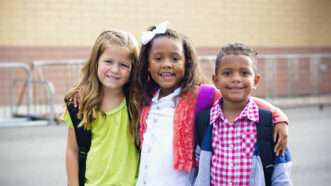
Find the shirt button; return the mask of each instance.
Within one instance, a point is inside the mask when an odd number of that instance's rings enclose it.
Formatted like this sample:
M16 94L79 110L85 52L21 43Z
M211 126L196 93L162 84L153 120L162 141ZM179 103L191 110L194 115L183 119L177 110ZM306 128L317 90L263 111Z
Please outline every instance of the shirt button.
M229 181L228 186L232 186L232 182L230 182Z
M229 168L233 168L234 166L234 164L233 163L229 163Z
M231 151L234 147L234 145L232 144L231 145L230 143L229 148Z
M157 123L158 120L155 118L153 120L154 123Z
M160 107L158 106L155 107L157 108L155 109L160 110Z

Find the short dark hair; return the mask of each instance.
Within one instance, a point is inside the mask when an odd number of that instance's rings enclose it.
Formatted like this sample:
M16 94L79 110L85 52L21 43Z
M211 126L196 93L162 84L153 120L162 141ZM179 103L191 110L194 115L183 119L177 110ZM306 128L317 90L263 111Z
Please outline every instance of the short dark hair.
M245 45L241 43L229 43L222 47L218 53L215 63L215 72L216 74L218 69L219 69L221 61L226 55L243 55L251 57L253 62L253 68L256 73L257 69L256 60L257 52Z

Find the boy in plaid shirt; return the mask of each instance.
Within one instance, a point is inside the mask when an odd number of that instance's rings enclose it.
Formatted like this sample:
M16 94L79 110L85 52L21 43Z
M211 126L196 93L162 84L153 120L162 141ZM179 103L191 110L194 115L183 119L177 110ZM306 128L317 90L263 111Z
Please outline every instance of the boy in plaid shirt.
M198 153L199 169L194 185L231 186L262 186L266 185L279 186L283 186L292 185L289 177L292 162L289 152L286 148L285 153L275 156L273 167L274 167L270 181L265 180L261 158L258 156L257 139L257 125L259 125L259 110L257 105L251 97L251 93L255 89L260 80L260 76L257 72L257 68L255 58L256 54L249 48L242 44L234 43L223 47L217 56L215 74L213 77L214 84L221 92L223 97L216 101L210 109L210 128L206 137L210 139L208 143L204 140L210 147L204 148L201 144L197 149ZM273 120L274 125L277 122Z

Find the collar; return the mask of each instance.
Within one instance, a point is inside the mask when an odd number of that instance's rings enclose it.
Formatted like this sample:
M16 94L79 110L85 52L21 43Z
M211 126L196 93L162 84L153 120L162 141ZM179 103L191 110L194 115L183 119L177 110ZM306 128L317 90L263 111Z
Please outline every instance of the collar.
M235 121L243 119L247 119L257 123L259 122L259 112L258 107L254 100L250 97L248 101L248 102L244 108L236 118ZM210 124L213 125L217 123L217 121L224 121L225 119L224 113L223 112L221 106L223 102L223 97L221 97L221 98L214 102L210 112Z
M181 88L179 87L177 88L173 91L173 92L166 96L161 98L162 99L159 99L160 91L160 89L157 90L154 95L151 101L153 102L151 103L155 103L160 101L161 100L172 100L170 101L174 100L174 98L180 94Z

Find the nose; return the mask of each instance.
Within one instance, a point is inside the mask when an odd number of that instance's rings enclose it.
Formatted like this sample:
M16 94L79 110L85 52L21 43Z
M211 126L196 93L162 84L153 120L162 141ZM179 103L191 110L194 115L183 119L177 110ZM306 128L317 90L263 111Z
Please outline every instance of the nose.
M163 68L168 68L172 67L173 64L172 63L170 59L164 59L161 64Z
M233 72L232 81L235 82L240 82L241 80L241 76L239 72L235 72L234 74Z
M116 73L119 71L119 64L115 63L111 65L111 72Z

